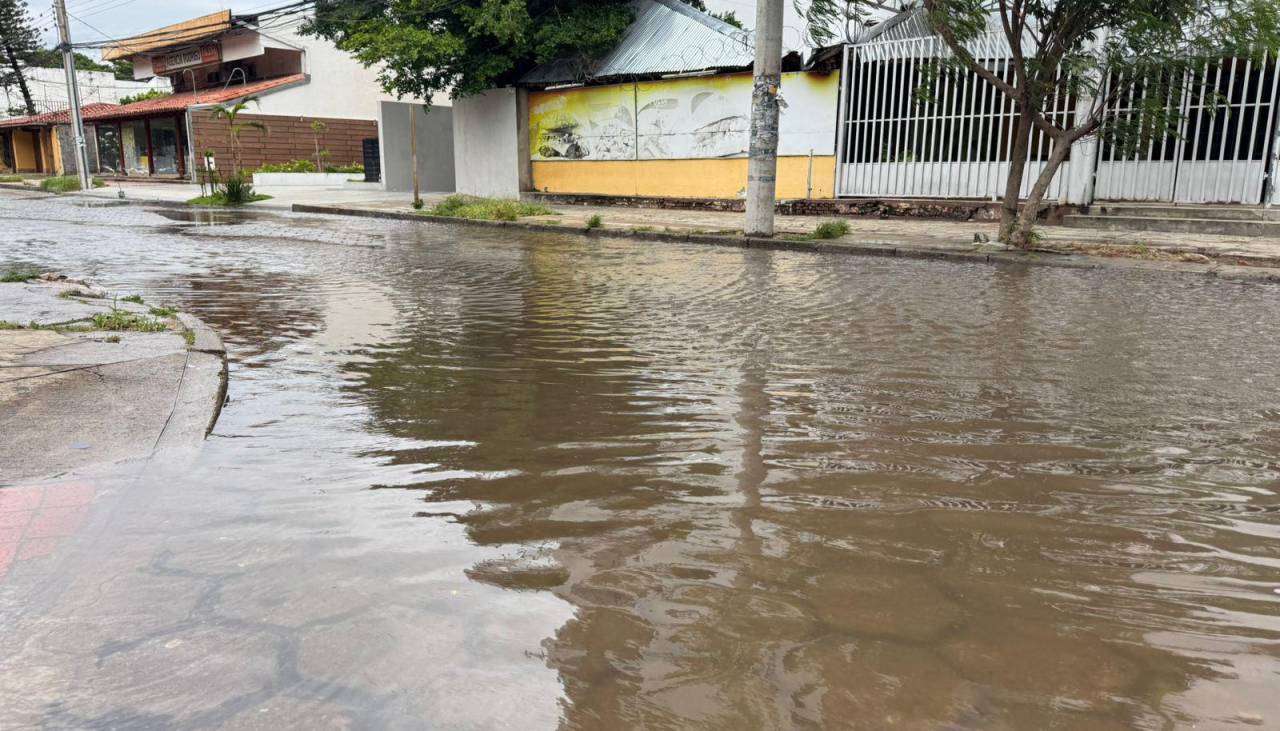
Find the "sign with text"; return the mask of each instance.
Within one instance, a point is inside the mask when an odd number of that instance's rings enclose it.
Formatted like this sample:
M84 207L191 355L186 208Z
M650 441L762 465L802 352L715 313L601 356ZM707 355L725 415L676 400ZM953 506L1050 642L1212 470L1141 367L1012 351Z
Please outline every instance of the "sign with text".
M221 60L221 50L219 44L207 44L199 47L152 58L153 73L161 74L180 69L203 65L217 62Z

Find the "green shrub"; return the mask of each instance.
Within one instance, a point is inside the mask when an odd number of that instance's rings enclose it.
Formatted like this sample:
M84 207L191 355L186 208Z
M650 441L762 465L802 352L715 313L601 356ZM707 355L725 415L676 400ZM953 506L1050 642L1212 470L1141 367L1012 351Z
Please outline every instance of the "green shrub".
M587 229L595 229L603 226L603 220L601 216L597 214L592 216L587 220L586 225Z
M23 177L18 175L0 175L0 183L19 183L23 182Z
M60 193L79 191L81 187L78 176L70 175L59 176L47 178L41 181L40 188L47 192ZM99 178L93 178L92 183L95 188L103 187L107 184Z
M170 96L171 92L164 91L159 89L150 89L134 95L127 95L122 97L118 100L118 104L124 105L142 101Z
M825 222L818 225L810 237L814 239L832 239L839 238L848 234L850 230L848 223L842 220Z
M226 205L240 205L249 202L253 199L253 185L243 175L237 174L229 177L222 183L221 192Z
M219 185L211 195L196 197L187 202L194 205L215 206L238 206L253 202L270 199L271 196L254 192L252 183L242 174L236 174L229 177Z
M257 168L255 172L262 173L313 173L317 171L316 165L313 161L307 160L293 160L281 163L271 163L265 164Z
M513 200L485 198L462 195L452 195L426 212L430 215L473 219L514 221L521 217L543 215L558 215L556 212L543 206Z
M347 165L326 165L323 170L328 173L361 174L365 172L363 163L354 162Z

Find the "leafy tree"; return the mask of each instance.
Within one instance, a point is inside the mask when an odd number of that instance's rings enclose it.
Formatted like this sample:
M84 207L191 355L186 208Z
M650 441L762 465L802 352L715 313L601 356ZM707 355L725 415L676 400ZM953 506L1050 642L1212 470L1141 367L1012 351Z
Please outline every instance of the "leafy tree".
M77 70L111 73L118 80L134 80L132 62L124 59L118 59L108 63L96 60L80 52L73 52L75 63ZM55 48L45 49L37 49L32 56L29 65L44 68L63 68L63 53Z
M126 59L116 59L110 62L111 70L117 80L134 80L134 72L133 63Z
M171 92L166 91L159 89L149 89L133 95L127 95L119 98L118 103L122 105L159 98L170 96Z
M513 82L536 65L558 58L587 60L613 47L634 19L629 0L317 0L314 17L304 27L304 32L326 38L367 66L381 65L379 80L386 91L401 96L409 95L428 100L437 92L448 91L457 99ZM702 0L685 0L695 7L702 7Z
M0 0L0 74L0 87L7 89L17 86L20 91L25 107L26 114L35 114L36 110L24 73L24 68L32 65L32 59L39 49L39 35L22 0Z
M1123 147L1175 135L1181 112L1167 108L1170 93L1182 87L1185 72L1222 58L1259 58L1263 50L1280 48L1280 4L1273 0L923 0L928 20L951 53L936 64L935 74L974 74L1012 101L1020 115L1013 136L1002 214L1001 241L1026 249L1034 244L1034 226L1050 183L1076 141L1090 135L1099 135ZM830 41L833 25L879 4L865 0L812 0L805 10L811 37ZM1009 45L1012 74L1001 75L970 51L971 43L987 32L989 19L998 19L999 33ZM1053 140L1053 150L1020 211L1017 203L1025 175L1026 155L1034 129ZM1093 99L1085 114L1064 121L1049 114L1055 95L1065 90L1070 98ZM1122 94L1134 111L1117 115L1113 101ZM1104 84L1108 77L1127 80L1124 84Z
M62 52L55 48L42 48L34 52L30 65L42 68L62 68L64 64ZM99 62L80 52L73 52L76 69L80 71L90 71L114 73L114 69L111 65Z
M211 119L225 119L228 124L230 138L232 143L233 159L233 178L239 178L241 173L240 137L246 128L253 128L265 133L269 131L267 126L263 123L251 120L241 121L238 116L247 109L251 103L255 106L259 104L259 98L255 96L247 96L232 105L216 105L212 110Z

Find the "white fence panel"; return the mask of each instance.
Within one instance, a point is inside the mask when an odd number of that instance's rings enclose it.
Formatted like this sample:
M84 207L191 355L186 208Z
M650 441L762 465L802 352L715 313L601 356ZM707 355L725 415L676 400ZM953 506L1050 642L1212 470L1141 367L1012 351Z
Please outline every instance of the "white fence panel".
M838 145L837 195L852 197L882 197L987 199L1003 197L1018 117L1012 101L973 72L942 76L931 71L936 58L946 50L937 38L918 38L850 46L846 57ZM1026 172L1021 196L1028 194L1054 147L1051 138L1036 129L1025 158ZM1002 38L990 36L975 44L975 52L995 74L1012 81L1013 73ZM1060 126L1073 123L1075 100L1064 93L1054 100L1051 116ZM1046 195L1052 200L1064 195L1072 164L1069 157L1055 176Z

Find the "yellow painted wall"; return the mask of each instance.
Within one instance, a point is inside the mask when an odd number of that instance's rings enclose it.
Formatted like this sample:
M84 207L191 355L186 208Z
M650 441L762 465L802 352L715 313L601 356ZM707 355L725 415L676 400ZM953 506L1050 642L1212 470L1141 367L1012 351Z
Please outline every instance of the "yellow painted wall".
M741 196L746 186L748 161L744 158L723 159L610 161L566 161L532 162L534 188L541 192L626 196L650 196L684 198L736 198ZM777 195L779 199L805 198L809 157L779 157ZM813 198L834 198L835 157L831 156L813 157Z
M534 189L544 192L626 196L649 196L695 198L736 198L743 195L746 179L752 77L740 73L530 92L528 125ZM834 197L834 143L839 74L796 72L782 75L782 96L787 102L780 119L778 198L804 198L807 186L809 154L813 152L812 197Z
M13 134L13 143L15 154L15 164L17 172L37 172L36 158L37 150L35 134L21 130L15 130Z

